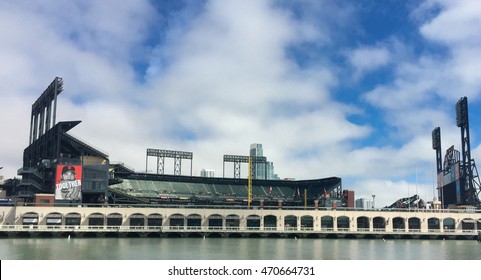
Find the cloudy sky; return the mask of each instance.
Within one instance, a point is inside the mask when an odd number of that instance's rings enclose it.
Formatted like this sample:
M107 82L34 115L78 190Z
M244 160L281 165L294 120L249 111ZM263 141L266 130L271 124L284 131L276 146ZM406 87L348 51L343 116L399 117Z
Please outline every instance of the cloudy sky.
M460 130L455 125L455 104L463 96L468 96L473 157L481 162L479 108L481 104L481 2L475 0L445 1L347 1L273 1L175 0L153 1L51 1L0 1L0 81L2 143L0 150L1 175L12 179L21 166L23 149L28 145L31 106L56 76L64 78L65 90L59 97L57 120L83 120L71 133L108 154L112 162L123 162L138 171L146 171L146 148L189 151L194 153L192 173L198 176L202 168L215 169L217 177L223 174L223 155L248 155L250 143L263 143L265 157L274 162L276 173L282 178L311 179L335 176L342 177L344 189L355 190L356 198L376 196L376 206L389 205L399 198L418 193L423 199L432 200L435 171L435 153L432 149L431 134L434 127L441 126L443 151L452 145L461 149ZM233 177L233 164L225 164L226 176ZM190 174L190 162L184 162L183 174ZM166 171L174 163L166 160ZM155 163L148 167L155 172Z

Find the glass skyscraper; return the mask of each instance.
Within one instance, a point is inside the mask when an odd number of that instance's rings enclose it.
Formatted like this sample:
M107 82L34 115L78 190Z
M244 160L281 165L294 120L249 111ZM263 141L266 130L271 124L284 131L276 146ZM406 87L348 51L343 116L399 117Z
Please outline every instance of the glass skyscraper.
M274 166L272 162L268 161L267 160L266 165L253 163L253 169L254 173L253 175L253 179L278 179L278 175L274 173ZM249 155L252 156L262 157L263 156L263 151L262 144L255 143L250 145L250 151Z

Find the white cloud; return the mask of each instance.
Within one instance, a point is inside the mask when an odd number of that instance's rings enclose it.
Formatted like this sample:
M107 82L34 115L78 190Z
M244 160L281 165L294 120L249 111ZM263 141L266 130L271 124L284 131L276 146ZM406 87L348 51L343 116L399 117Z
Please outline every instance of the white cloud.
M349 61L355 70L355 75L358 79L363 76L372 71L374 71L384 66L385 66L391 62L391 56L390 52L387 48L383 47L361 47L348 53L347 56Z
M481 20L480 16L481 12L481 3L477 1L465 0L459 1L433 1L426 7L423 9L429 9L436 5L440 5L442 7L440 13L434 18L422 26L420 30L423 35L428 39L440 42L449 45L455 45L463 47L467 45L478 45L481 40L479 30L481 30Z
M279 153L269 156L283 160L294 160L293 155L314 156L319 147L328 146L351 139L365 136L369 129L349 123L345 117L355 110L329 100L329 88L337 83L329 67L301 69L285 56L285 47L316 37L309 26L296 21L286 13L268 6L263 2L245 3L214 1L206 6L205 12L195 19L187 33L172 42L178 45L161 45L155 53L162 54L162 49L166 47L169 57L152 61L169 61L169 68L151 64L152 69L163 69L160 73L149 77L150 94L166 118L162 121L174 123L197 138L195 144L199 146L211 146L211 151L226 147L224 152L237 151L247 155L249 143L259 142ZM304 165L300 164L294 170L290 164L281 163L276 165L281 176L300 177L313 177L311 169L318 170L315 166L302 171ZM215 158L208 156L211 162L216 161L217 171L222 157L221 153ZM170 113L177 118L170 120Z
M451 52L451 59L441 66L449 70L445 78L445 82L440 85L440 93L446 96L450 95L454 92L461 92L465 96L479 98L481 91L481 65L472 58L481 56L481 3L474 1L440 1L437 4L442 6L443 8L439 15L421 27L420 32L428 39L448 47Z

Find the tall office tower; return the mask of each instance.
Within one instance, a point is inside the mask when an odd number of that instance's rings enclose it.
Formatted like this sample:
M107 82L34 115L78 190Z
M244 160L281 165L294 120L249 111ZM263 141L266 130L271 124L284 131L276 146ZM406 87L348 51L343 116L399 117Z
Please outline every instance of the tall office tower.
M266 174L265 165L263 164L253 162L253 168L254 174L253 179L266 179ZM263 151L262 144L259 144L255 143L250 145L250 156L262 157L263 155Z
M250 145L250 156L263 156L263 151L262 144L257 144L255 143Z
M269 161L268 160L266 165L267 169L267 179L270 180L278 180L279 178L277 174L275 174L274 169L274 167L273 162Z
M214 177L214 175L215 171L211 169L202 169L200 175L202 177Z

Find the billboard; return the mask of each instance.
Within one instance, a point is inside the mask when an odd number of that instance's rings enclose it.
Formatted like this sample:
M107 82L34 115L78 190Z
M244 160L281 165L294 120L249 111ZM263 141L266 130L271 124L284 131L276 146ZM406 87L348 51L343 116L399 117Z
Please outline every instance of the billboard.
M78 165L57 165L56 175L55 180L55 200L81 200L82 170L82 166Z

